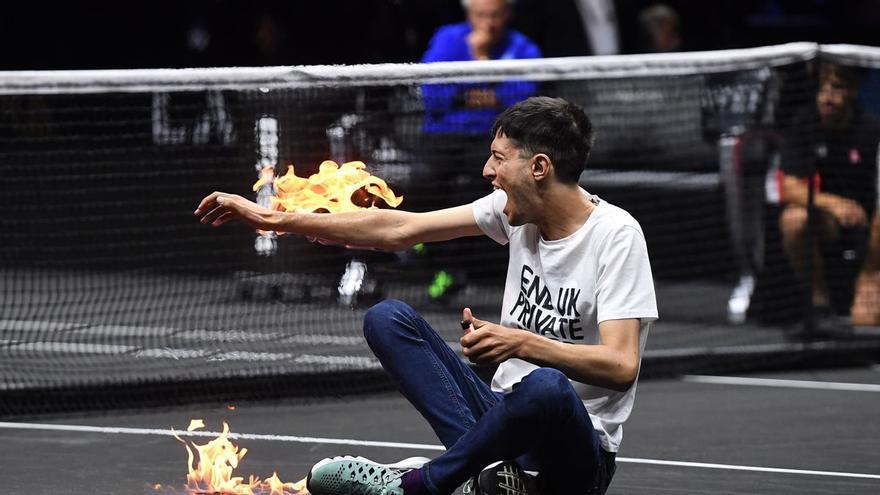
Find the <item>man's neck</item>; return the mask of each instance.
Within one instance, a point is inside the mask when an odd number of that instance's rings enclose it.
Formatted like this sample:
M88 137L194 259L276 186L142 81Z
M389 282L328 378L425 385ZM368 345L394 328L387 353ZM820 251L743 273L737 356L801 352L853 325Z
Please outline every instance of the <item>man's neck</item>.
M553 186L554 190L548 192L542 200L542 205L543 218L536 223L542 236L545 240L557 240L567 237L575 232L583 226L593 211L595 206L583 192L577 184L571 185L558 184Z

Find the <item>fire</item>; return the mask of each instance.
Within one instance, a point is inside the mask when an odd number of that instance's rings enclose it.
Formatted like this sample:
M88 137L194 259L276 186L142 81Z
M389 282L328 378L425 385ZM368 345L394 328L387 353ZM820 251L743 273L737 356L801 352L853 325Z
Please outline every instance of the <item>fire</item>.
M204 445L185 441L175 433L174 437L185 445L188 456L187 465L188 469L185 493L193 495L198 494L261 495L308 495L305 479L295 483L282 481L276 473L263 481L251 474L246 482L242 476L234 476L233 472L247 453L247 449L238 447L229 440L229 425L224 421L222 433ZM194 431L205 427L204 420L192 419L186 431ZM155 485L153 489L160 490L162 485Z
M253 186L253 191L258 191L268 184L273 183L275 194L271 199L271 206L279 210L303 212L325 212L334 213L357 210L367 207L374 207L377 200L382 198L390 207L396 207L402 202L403 196L397 197L384 180L370 174L363 162L355 161L344 163L340 166L335 162L327 160L320 164L318 172L305 179L294 174L294 165L289 165L288 170L283 176L276 177L272 167L264 168L260 178Z

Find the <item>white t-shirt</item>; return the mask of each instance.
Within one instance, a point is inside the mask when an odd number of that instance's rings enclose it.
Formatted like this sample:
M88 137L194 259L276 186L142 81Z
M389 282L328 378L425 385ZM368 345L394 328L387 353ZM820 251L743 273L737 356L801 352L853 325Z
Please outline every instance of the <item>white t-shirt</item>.
M566 238L550 241L543 239L535 225L510 226L503 211L507 196L501 189L473 202L474 219L485 234L500 244L510 243L510 254L500 322L504 326L528 330L554 340L583 345L597 344L601 342L597 323L608 320L636 318L641 319L640 356L643 352L651 323L658 318L653 282L644 235L638 222L624 210L585 192L597 206L580 229ZM636 383L623 392L571 381L588 411L603 447L608 452L617 452L622 438L622 424L630 415L636 390ZM492 380L492 390L505 393L538 366L519 359L510 359L499 366Z

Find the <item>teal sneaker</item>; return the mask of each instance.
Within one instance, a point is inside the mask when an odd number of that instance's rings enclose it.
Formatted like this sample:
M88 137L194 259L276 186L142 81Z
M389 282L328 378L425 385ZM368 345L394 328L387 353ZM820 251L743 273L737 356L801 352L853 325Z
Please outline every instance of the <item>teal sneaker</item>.
M413 469L419 468L430 460L423 457L416 457L405 459L397 463L386 465L377 463L362 457L343 456L324 459L315 464L310 471L307 480L307 490L312 495L405 495L401 486L401 478L403 474Z

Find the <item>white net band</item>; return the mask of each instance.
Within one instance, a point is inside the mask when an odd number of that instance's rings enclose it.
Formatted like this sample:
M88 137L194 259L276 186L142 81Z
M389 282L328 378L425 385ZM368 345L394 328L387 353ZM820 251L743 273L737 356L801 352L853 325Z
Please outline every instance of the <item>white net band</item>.
M821 45L820 50L820 56L824 59L844 64L866 68L880 68L880 47L874 47L844 44L838 44L836 45Z
M519 78L533 81L630 78L716 73L785 65L817 58L820 54L880 67L880 49L847 45L823 45L805 42L757 48L683 53L466 62L448 62L429 64L386 64L339 66L313 66L234 68L166 69L63 71L14 71L0 72L0 94L47 94L169 92L206 90L281 89L328 86L349 87L425 83L460 82L495 82Z

